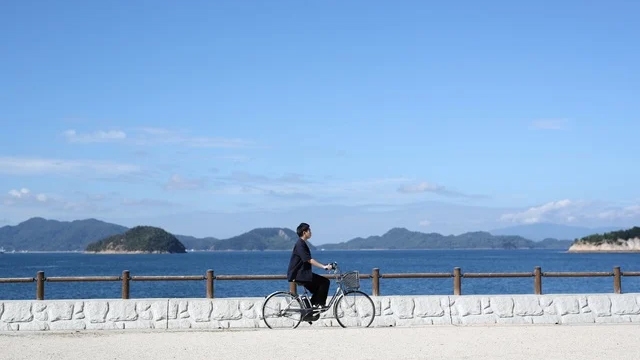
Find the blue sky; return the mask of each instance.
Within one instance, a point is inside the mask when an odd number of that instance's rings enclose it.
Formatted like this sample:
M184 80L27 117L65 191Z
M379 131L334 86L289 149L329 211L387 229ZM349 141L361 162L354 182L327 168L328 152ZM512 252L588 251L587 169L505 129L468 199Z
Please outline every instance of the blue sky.
M312 223L315 243L343 241L355 236L379 235L396 225L426 232L456 233L497 228L520 223L550 222L590 226L632 226L640 220L638 116L640 112L640 51L637 46L639 2L623 1L588 3L577 1L427 3L423 1L316 1L193 1L186 3L155 1L97 3L71 0L55 4L42 1L6 3L0 12L0 119L5 130L0 133L0 225L17 223L33 216L69 220L93 217L126 225L151 224L183 235L227 237L261 226L295 227L301 221Z

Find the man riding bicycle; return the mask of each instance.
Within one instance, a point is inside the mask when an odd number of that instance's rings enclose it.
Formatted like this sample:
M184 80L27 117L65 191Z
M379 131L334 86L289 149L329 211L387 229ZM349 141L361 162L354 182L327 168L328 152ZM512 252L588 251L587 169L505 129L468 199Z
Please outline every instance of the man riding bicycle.
M325 305L328 294L330 283L329 279L312 272L312 265L327 270L332 269L332 265L324 265L312 258L307 242L311 238L312 234L309 224L305 223L301 223L297 228L297 234L299 238L293 248L291 255L287 273L288 282L294 281L304 286L307 290L313 294L310 300L312 305L317 308L326 307Z

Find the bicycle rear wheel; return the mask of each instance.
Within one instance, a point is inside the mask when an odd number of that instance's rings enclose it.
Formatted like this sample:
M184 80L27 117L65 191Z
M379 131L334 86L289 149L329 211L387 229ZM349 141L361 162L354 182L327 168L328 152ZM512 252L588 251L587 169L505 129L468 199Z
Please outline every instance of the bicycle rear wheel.
M352 290L344 293L337 301L334 308L334 314L337 321L343 328L350 327L369 327L375 318L375 306L371 298L363 292L358 290Z
M267 326L272 329L279 328L297 328L301 321L302 317L302 304L298 298L289 292L279 291L268 296L263 303L262 312L262 316L263 320Z

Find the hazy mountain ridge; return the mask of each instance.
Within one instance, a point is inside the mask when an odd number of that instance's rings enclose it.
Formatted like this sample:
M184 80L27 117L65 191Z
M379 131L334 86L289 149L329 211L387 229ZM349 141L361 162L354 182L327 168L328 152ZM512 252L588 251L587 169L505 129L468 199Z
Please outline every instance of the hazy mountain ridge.
M469 232L458 235L444 235L437 233L423 233L402 228L394 228L382 235L370 236L366 238L358 237L348 241L335 244L325 244L320 247L324 249L420 249L543 249L567 249L572 242L568 240L547 239L542 242L536 242L520 236L497 236L483 231Z
M0 228L0 246L4 247L6 251L14 250L49 251L67 251L82 250L91 242L100 240L106 237L122 233L129 229L120 225L109 223L94 219L77 220L66 222L35 217L14 226L4 226Z
M587 236L597 232L592 229L553 224L532 224L494 230L490 232L479 231L469 232L457 235L444 235L432 232L426 233L399 228L392 228L384 234L365 237L360 237L337 243L322 244L322 249L482 249L488 248L501 249L568 249L572 240L557 240L558 236L548 236L537 242L522 234L535 232L542 234L541 229L548 232L554 229L587 232ZM94 219L67 221L48 220L36 217L14 226L5 226L0 228L0 247L4 247L6 251L83 251L89 244L113 235L123 234L130 228ZM269 227L271 228L257 228L236 236L225 239L210 237L199 238L186 235L172 234L189 250L215 251L234 250L289 250L297 240L297 236L293 230L286 228ZM310 249L317 249L310 243Z
M5 226L0 229L0 247L4 247L5 251L84 251L88 245L116 235L122 235L131 229L123 226L94 219L68 221L48 220L38 217L32 218L14 226ZM188 250L290 250L297 239L297 234L289 228L273 228L257 228L242 234L226 239L219 239L212 237L198 238L186 235L171 234ZM309 243L309 247L314 250L313 244Z
M185 235L180 235L176 234L175 237L179 239L181 243L183 243L187 249L200 250L209 250L213 247L216 242L220 241L219 239L212 237L199 238L191 236Z

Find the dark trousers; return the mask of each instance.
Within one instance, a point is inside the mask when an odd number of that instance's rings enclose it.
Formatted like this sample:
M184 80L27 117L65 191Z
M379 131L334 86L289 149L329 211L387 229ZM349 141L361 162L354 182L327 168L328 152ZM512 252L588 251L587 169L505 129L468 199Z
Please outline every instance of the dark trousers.
M319 275L313 272L312 282L304 282L303 285L306 289L312 293L313 295L310 300L312 305L326 305L326 301L330 285L330 280L325 277Z

